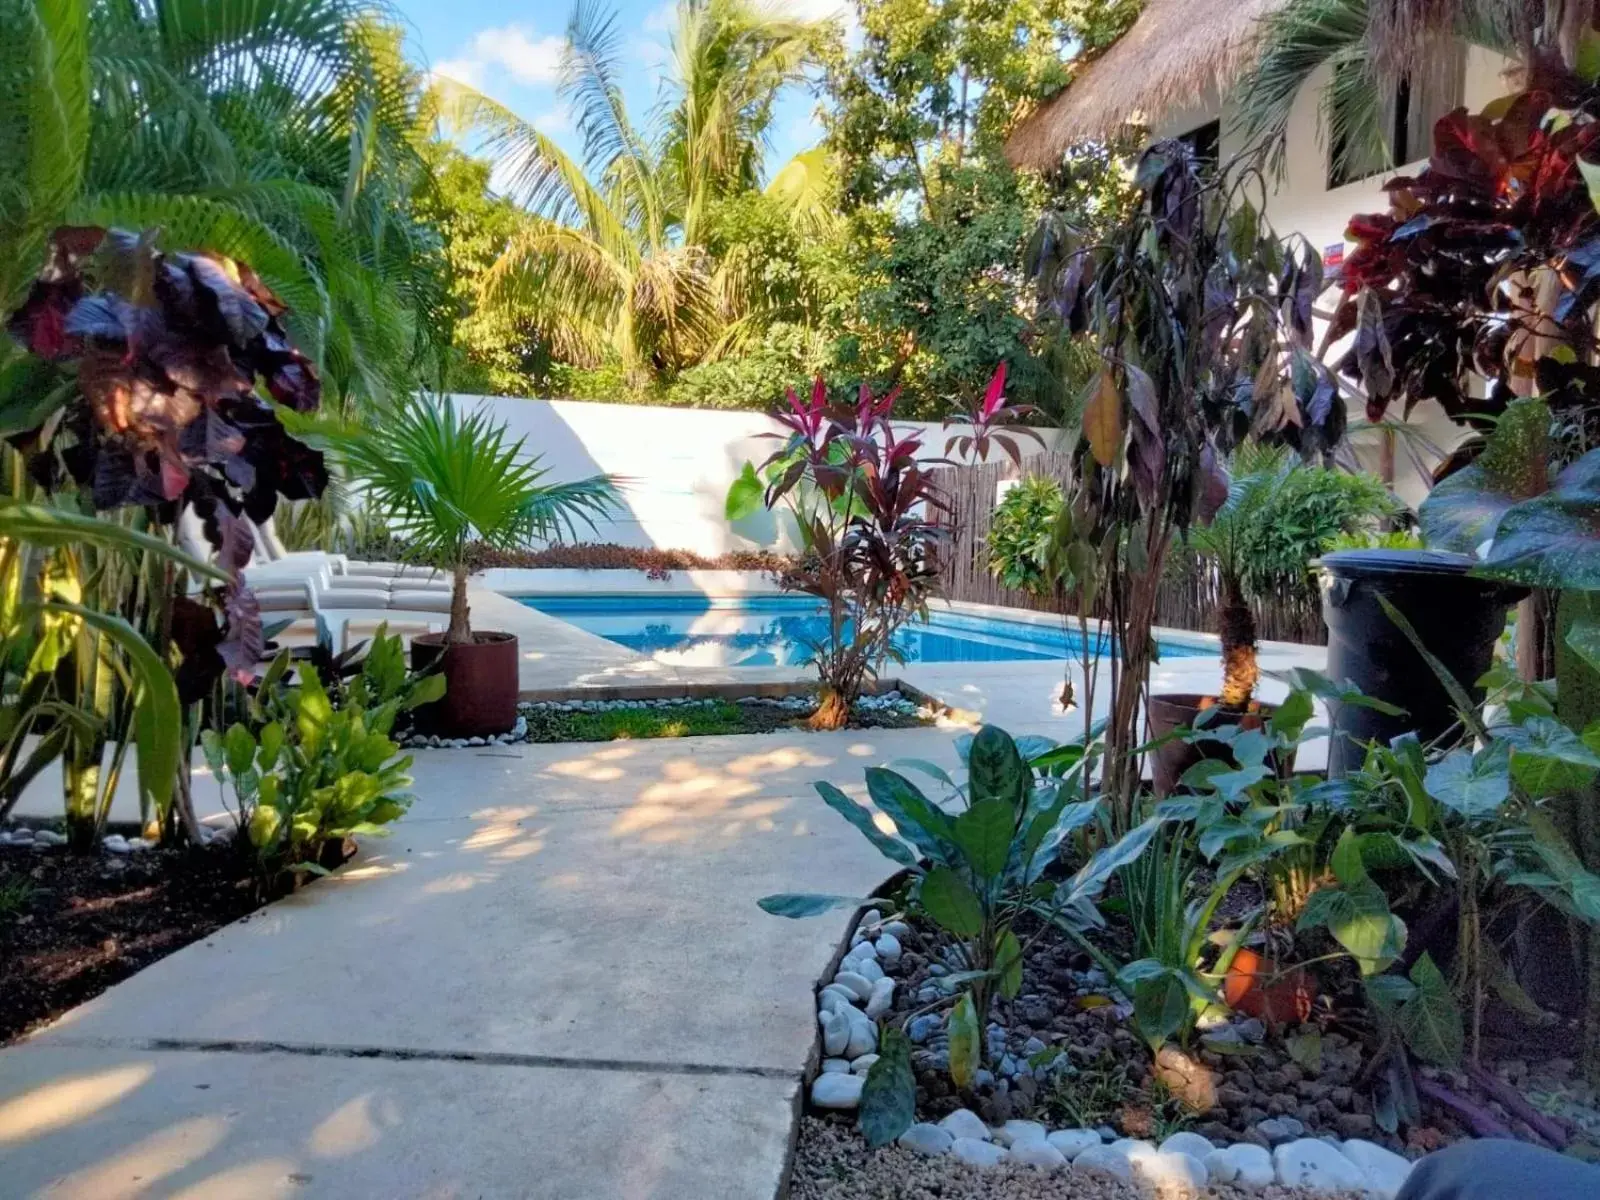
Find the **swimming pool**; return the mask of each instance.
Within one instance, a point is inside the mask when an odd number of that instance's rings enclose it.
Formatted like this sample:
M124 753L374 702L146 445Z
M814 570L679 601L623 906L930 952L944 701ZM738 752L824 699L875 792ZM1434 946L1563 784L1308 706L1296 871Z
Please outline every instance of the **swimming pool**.
M519 602L660 661L679 665L741 667L804 665L810 655L809 645L826 634L826 622L820 602L805 596L709 597L705 596L565 595L520 597ZM927 623L910 623L895 637L895 644L908 662L938 663L1058 660L1079 655L1082 640L1057 624L1038 624L939 609ZM1200 656L1217 653L1207 646L1163 641L1159 647L1162 657Z

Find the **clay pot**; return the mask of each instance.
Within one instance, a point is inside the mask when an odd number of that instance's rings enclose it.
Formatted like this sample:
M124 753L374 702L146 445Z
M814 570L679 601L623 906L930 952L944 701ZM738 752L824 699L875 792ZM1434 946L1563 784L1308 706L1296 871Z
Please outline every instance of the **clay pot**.
M1312 1012L1315 996L1313 981L1303 968L1293 967L1282 970L1272 961L1247 948L1240 948L1233 957L1223 983L1222 993L1225 1003L1233 1010L1275 1025L1295 1024L1307 1020Z
M1193 743L1175 739L1156 747L1152 754L1153 783L1157 797L1165 797L1177 790L1185 773L1202 760L1217 759L1237 765L1226 742L1207 740ZM1196 694L1165 694L1151 696L1149 703L1149 733L1153 739L1180 729L1193 727L1203 713L1216 707L1215 698ZM1248 729L1263 727L1276 710L1275 706L1252 700L1245 710L1224 709L1209 721L1216 726L1241 726ZM1276 761L1277 772L1284 777L1293 770L1292 756L1288 762Z
M420 708L414 713L417 729L432 734L457 738L491 736L509 731L516 724L519 683L519 654L517 637L509 633L479 632L468 643L446 644L444 634L421 634L412 640L410 654L412 669L421 670L439 663L446 681L446 693L440 701Z

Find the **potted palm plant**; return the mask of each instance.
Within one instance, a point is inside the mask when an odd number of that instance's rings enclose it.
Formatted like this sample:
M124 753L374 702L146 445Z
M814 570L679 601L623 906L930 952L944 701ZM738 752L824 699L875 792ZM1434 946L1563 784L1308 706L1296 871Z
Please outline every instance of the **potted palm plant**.
M1376 477L1305 465L1283 448L1246 444L1234 453L1228 498L1209 523L1190 529L1190 548L1216 568L1218 587L1218 626L1224 667L1219 691L1215 695L1157 694L1150 698L1149 717L1153 737L1194 726L1204 713L1207 724L1259 724L1274 710L1254 697L1260 674L1257 652L1257 626L1251 598L1275 593L1283 597L1310 587L1309 561L1324 551L1337 535L1371 529L1399 507ZM1189 767L1201 759L1227 755L1223 742L1190 743L1174 739L1157 747L1152 770L1159 795L1172 791Z
M602 475L561 483L544 482L549 471L482 411L462 412L449 397L409 399L360 427L316 428L329 448L361 488L365 503L382 515L407 546L406 556L452 575L450 620L445 633L421 635L412 641L412 666L419 669L439 663L446 682L445 696L422 719L438 732L460 737L486 736L506 731L515 725L519 651L513 633L472 630L468 597L471 548L479 543L494 549L514 550L573 531L579 522L589 525L621 504L615 479Z

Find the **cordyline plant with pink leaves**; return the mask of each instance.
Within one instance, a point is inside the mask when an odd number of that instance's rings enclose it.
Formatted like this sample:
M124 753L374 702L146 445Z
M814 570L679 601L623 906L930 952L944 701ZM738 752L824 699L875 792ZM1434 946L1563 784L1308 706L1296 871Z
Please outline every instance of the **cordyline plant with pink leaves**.
M763 510L787 509L796 524L803 548L798 565L783 578L784 587L820 598L825 606L826 633L807 647L821 685L820 703L809 724L816 730L844 728L855 702L889 662L903 661L893 637L911 619L926 619L928 604L939 588L933 549L951 530L937 518L948 510L928 471L947 460L923 458L923 439L914 432L896 431L891 417L899 389L878 398L863 384L854 409L831 410L824 380L815 379L808 402L788 391L788 410L774 417L784 430L781 447L759 466L747 464L727 495L726 514L736 521ZM968 431L951 439L945 448L984 454L993 443L1018 456L1013 437L999 431L1016 419L1003 400L1005 371L999 368Z

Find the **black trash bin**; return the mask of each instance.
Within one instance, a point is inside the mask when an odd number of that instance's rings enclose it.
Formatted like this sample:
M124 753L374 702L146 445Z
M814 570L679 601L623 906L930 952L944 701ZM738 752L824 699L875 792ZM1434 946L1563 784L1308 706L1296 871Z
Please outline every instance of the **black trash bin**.
M1365 694L1405 709L1405 715L1391 716L1357 705L1332 705L1328 776L1335 779L1360 766L1366 741L1385 742L1412 729L1425 741L1441 734L1457 720L1448 693L1434 671L1379 604L1380 594L1408 620L1424 645L1478 701L1483 696L1476 683L1491 665L1495 643L1504 629L1507 609L1529 593L1526 588L1471 576L1476 560L1463 555L1427 550L1353 550L1326 554L1321 560L1324 617L1329 630L1328 674L1334 681L1351 681Z

